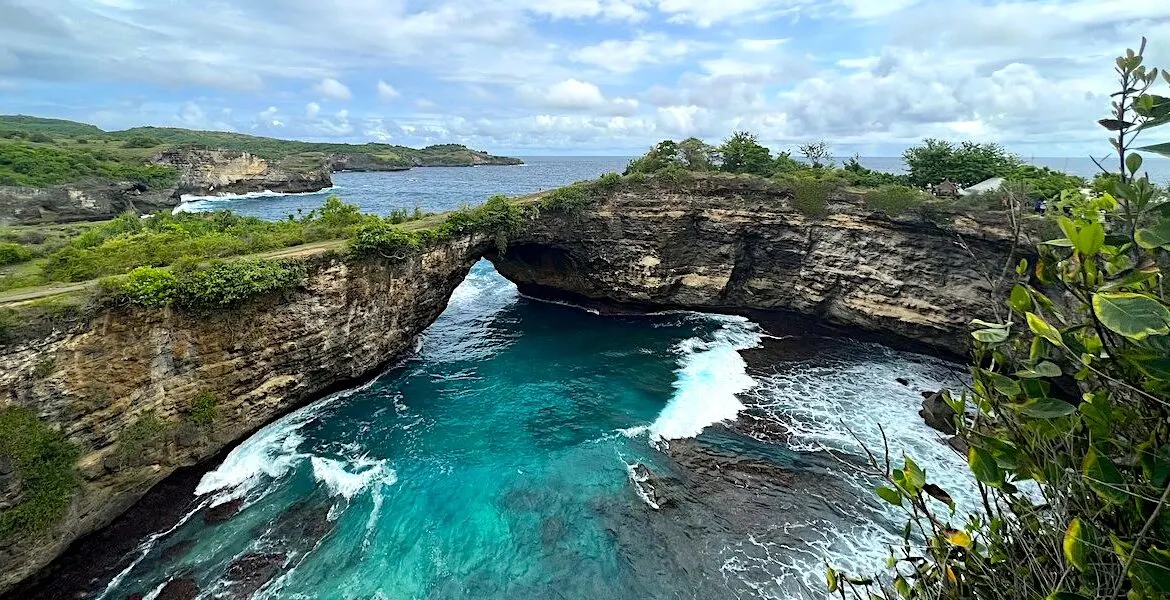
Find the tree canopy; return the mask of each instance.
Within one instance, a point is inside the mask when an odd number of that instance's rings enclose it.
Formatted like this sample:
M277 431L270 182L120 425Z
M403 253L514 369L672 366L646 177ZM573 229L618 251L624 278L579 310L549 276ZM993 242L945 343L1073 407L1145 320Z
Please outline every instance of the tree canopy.
M945 140L929 138L920 145L907 149L902 156L908 169L910 184L919 187L936 184L949 180L963 186L969 186L994 177L1010 177L1022 164L1020 158L1008 152L1000 144L991 143L963 142L957 145Z

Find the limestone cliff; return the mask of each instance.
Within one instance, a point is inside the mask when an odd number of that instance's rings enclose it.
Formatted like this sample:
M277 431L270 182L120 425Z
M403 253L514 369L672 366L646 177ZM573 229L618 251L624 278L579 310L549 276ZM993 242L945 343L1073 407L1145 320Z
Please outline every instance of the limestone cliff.
M45 565L74 540L107 524L176 468L197 463L299 405L335 387L370 377L401 352L442 312L451 293L475 261L487 251L500 272L531 294L620 303L657 310L673 308L738 312L755 309L795 311L843 325L904 336L959 353L965 351L968 320L993 312L984 273L1001 270L1010 246L1005 230L956 215L929 223L916 216L890 219L865 208L860 198L846 194L832 199L826 217L805 216L789 193L759 179L711 178L689 183L626 183L569 212L546 207L509 238L506 254L493 251L495 236L466 237L441 243L402 262L349 259L331 252L310 255L310 276L299 290L286 296L263 298L208 314L190 314L171 309L119 308L86 313L81 319L48 324L0 345L0 407L25 406L83 450L78 466L83 482L66 517L44 538L0 542L0 592ZM20 476L0 456L0 508L20 500ZM214 398L216 416L210 428L190 419L199 398ZM155 421L165 426L144 441L142 423ZM245 172L257 163L236 155Z
M0 344L0 406L27 406L46 424L59 429L83 451L77 466L83 480L66 517L44 538L0 541L0 592L47 564L74 540L109 523L176 468L197 463L281 415L331 389L371 376L409 347L413 339L443 311L450 295L482 253L482 240L466 237L442 244L402 262L348 259L331 252L310 257L310 275L300 289L286 297L263 298L212 314L190 314L171 309L125 308L101 311L42 338ZM189 417L199 397L214 399L215 417L209 426L195 423ZM15 486L10 476L0 476L0 486Z
M68 222L107 219L127 211L144 213L162 210L175 206L177 202L172 199L172 190L151 190L142 185L130 182L89 181L43 188L0 186L0 225L25 224L48 222Z
M287 193L313 192L332 186L330 161L324 156L315 157L306 164L301 156L295 161L274 162L242 151L174 149L161 152L152 159L152 163L175 168L179 177L173 194L177 197L184 194L207 195L237 194L264 191Z
M964 354L970 319L992 314L990 289L984 273L999 273L1010 248L1008 232L989 223L979 224L966 217L948 217L942 227L911 216L892 220L865 208L859 196L843 194L832 199L827 217L810 217L795 208L791 195L755 180L716 178L680 186L652 182L639 186L626 185L591 208L534 223L504 256L491 256L498 270L530 294L631 304L636 306L738 312L751 309L796 311L833 323L901 336Z

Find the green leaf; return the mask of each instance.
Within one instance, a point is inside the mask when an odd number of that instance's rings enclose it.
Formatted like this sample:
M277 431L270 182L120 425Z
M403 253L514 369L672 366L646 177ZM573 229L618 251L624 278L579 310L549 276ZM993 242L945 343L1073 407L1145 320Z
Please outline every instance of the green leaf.
M1129 171L1131 175L1137 173L1141 168L1143 161L1142 157L1136 153L1130 153L1126 158L1126 167Z
M1100 251L1104 244L1105 238L1105 234L1103 226L1099 223L1094 223L1080 229L1077 237L1074 241L1076 249L1084 256L1094 256Z
M1063 541L1063 550L1066 560L1080 571L1084 572L1089 568L1088 559L1089 551L1087 541L1087 530L1079 518L1074 518L1066 531Z
M1151 378L1161 381L1170 381L1170 357L1159 357L1155 358L1133 359L1133 362L1142 373Z
M1127 501L1128 497L1124 480L1119 470L1109 457L1100 453L1095 446L1091 446L1082 463L1082 473L1088 484L1103 500L1116 504L1121 504Z
M983 343L992 344L1001 343L1007 340L1009 336L1009 330L1005 328L991 328L978 330L972 332L972 337L976 340Z
M1065 238L1060 238L1058 239L1050 240L1042 243L1046 245L1058 247L1074 247L1074 244L1072 240Z
M1164 156L1170 157L1170 143L1165 143L1143 147L1136 149L1138 150L1150 152Z
M1034 418L1045 419L1050 419L1057 418L1074 414L1077 410L1076 406L1055 398L1037 398L1020 405L1011 405L1012 408L1023 414Z
M834 593L837 591L839 586L837 574L835 570L831 568L829 568L826 574L826 581L829 593Z
M1087 598L1079 594L1072 592L1054 592L1048 596L1046 600L1090 600Z
M1050 325L1041 317L1031 312L1027 312L1026 317L1029 327L1033 333L1041 337L1058 346L1063 345L1063 340L1059 331Z
M906 484L914 490L919 490L926 484L925 473L910 457L905 457L905 465L904 470L906 477Z
M901 493L895 489L883 486L877 488L876 492L878 496L887 502L895 506L902 506L903 502L903 497Z
M994 487L1000 487L1004 482L1004 475L997 464L994 458L985 450L976 446L971 446L968 452L968 462L972 472L978 481Z
M1119 292L1117 293L1099 293L1094 295L1092 301L1094 312L1099 320L1109 329L1130 339L1141 340L1151 335L1163 335L1170 334L1170 310L1153 298L1140 294Z
M1135 240L1141 248L1152 249L1164 246L1170 244L1170 219L1163 218L1156 223L1153 227L1140 229L1135 232Z
M1059 366L1049 361L1043 361L1035 366L1020 371L1016 373L1016 377L1027 378L1052 378L1061 376L1062 372Z
M983 370L983 373L988 377L993 388L1005 396L1013 398L1020 394L1021 390L1020 385L1014 380L1009 377L990 371Z
M1017 284L1012 289L1009 302L1011 308L1020 313L1025 313L1034 310L1034 303L1030 294L1024 286Z

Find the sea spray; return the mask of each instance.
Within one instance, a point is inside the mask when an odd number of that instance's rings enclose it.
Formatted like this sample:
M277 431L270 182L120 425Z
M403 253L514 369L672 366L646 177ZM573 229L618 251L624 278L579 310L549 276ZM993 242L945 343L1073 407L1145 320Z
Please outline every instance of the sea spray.
M762 340L758 325L742 317L701 315L702 318L720 321L723 325L707 339L696 337L685 340L676 347L680 365L674 385L675 393L650 428L650 440L655 443L698 436L706 427L722 422L734 420L745 407L738 395L753 388L757 383L747 372L747 365L738 351L758 347Z

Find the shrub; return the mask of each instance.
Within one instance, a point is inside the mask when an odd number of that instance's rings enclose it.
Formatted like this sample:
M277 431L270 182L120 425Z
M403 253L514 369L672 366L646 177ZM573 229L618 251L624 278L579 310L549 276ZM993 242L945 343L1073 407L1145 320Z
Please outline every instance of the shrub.
M549 210L570 213L575 212L593 203L593 198L584 184L576 183L550 191L545 194L541 201L541 206Z
M130 149L152 148L160 145L163 143L159 139L147 136L138 135L129 138L121 145L125 148Z
M74 490L80 481L74 468L79 452L62 434L49 428L30 409L14 406L0 408L0 456L10 457L23 483L23 501L15 507L0 512L0 541L40 534L52 527L68 510Z
M124 298L133 303L148 307L160 307L166 305L173 299L178 287L178 279L174 273L164 269L149 267L139 267L129 272L120 283L120 291Z
M205 392L199 395L193 400L188 416L192 422L204 428L210 428L218 417L217 399L213 394Z
M399 260L405 259L423 246L419 235L413 232L405 232L387 222L380 222L362 226L357 230L350 243L352 249L357 253L371 255L376 254L388 258Z
M229 262L216 263L178 276L175 299L182 307L190 309L204 309L228 306L260 295L289 290L299 285L307 275L307 269L303 263L293 260L241 259Z
M905 186L887 185L865 194L865 204L869 209L883 213L890 217L896 217L921 206L926 199L925 194L919 190Z
M133 463L137 460L145 458L146 451L150 444L160 439L167 428L166 424L152 411L148 411L118 435L117 442L117 453L122 460Z
M787 179L784 183L788 186L792 193L792 206L807 217L814 218L822 218L829 214L828 203L830 197L839 187L835 182L820 179L796 177Z
M33 259L33 253L28 249L18 244L12 243L0 243L0 266L15 264L27 261Z
M28 135L27 138L28 141L36 143L51 143L54 139L43 133L35 132Z
M1144 39L1140 51L1128 51L1114 62L1120 82L1112 115L1099 123L1108 130L1124 172L1117 174L1112 195L1086 195L1075 189L1062 194L1057 238L1037 245L1032 259L992 266L986 276L995 299L987 319L974 322L970 385L960 394L946 396L978 492L974 505L957 510L952 497L907 456L899 467L870 454L871 473L886 482L877 495L908 515L902 542L892 549L889 563L896 569L878 578L841 577L830 569L829 588L840 598L935 600L1043 598L1054 600L1107 599L1150 600L1170 597L1170 301L1161 272L1170 262L1170 218L1148 176L1138 177L1144 159L1129 148L1137 131L1147 134L1170 116L1170 99L1149 93L1162 74L1143 65ZM1170 155L1170 143L1141 149Z

